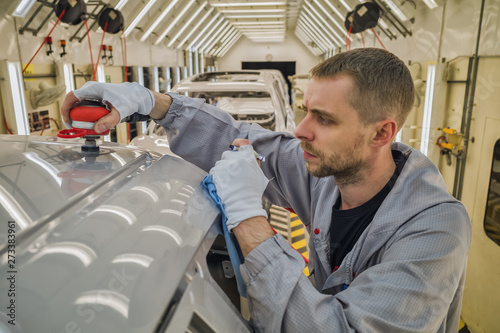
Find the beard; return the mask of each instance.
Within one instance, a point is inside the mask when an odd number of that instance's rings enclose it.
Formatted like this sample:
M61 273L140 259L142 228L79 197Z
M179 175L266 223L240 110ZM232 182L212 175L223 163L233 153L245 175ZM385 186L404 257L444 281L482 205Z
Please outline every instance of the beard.
M319 161L319 165L313 168L310 162L306 161L306 167L309 173L314 176L319 178L323 177L334 176L336 182L338 186L343 187L361 183L364 179L365 171L369 170L370 166L368 162L363 159L357 146L361 142L355 142L341 154L339 153L333 153L328 156L312 147L308 142L303 142L300 144L302 149L317 157Z

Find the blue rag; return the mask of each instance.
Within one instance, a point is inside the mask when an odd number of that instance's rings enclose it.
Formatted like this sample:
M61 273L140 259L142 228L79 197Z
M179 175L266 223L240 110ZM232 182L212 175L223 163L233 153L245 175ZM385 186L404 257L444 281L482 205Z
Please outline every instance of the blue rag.
M239 245L236 238L233 233L230 233L227 227L226 220L227 222L227 216L221 199L217 194L212 175L206 175L202 182L203 186L208 190L209 195L213 201L220 210L222 214L222 228L230 260L232 264L236 279L237 283L238 290L241 296L247 298L246 286L243 280L240 272L239 267L244 261L244 258Z

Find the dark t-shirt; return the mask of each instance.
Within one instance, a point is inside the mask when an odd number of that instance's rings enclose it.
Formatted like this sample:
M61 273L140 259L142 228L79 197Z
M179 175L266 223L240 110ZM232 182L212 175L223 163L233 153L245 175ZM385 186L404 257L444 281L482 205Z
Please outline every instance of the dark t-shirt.
M371 222L378 209L393 187L404 166L407 159L400 151L393 150L392 153L396 166L396 170L384 188L371 199L362 205L348 210L339 210L341 203L341 199L340 194L337 201L333 207L332 216L332 220L330 228L330 259L331 267L335 270L339 267L343 259L351 250L365 229Z

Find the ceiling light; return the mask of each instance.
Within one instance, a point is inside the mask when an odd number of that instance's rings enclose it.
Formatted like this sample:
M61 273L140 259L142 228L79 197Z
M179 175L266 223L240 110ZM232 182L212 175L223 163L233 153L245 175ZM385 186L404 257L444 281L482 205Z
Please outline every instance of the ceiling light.
M297 26L301 28L307 36L309 36L311 40L313 40L318 47L320 47L325 53L328 48L323 44L323 43L315 34L311 29L310 27L306 26L306 25L302 19L299 19L297 23Z
M127 28L124 33L124 34L127 38L128 36L132 31L135 27L145 15L154 4L157 0L150 0L148 3L140 12L135 18L132 22ZM175 1L179 1L177 0L172 0Z
M245 22L240 21L236 22L232 22L232 25L238 26L239 25L262 25L260 24L271 25L271 24L284 25L285 23L285 21L249 21Z
M229 34L222 40L221 41L221 45L216 49L212 55L215 56L223 50L231 41L239 32L236 28L233 27L233 29L230 34Z
M113 8L116 10L121 10L125 5L128 1L129 0L120 0L118 4Z
M192 35L201 25L208 17L214 10L216 8L211 8L205 15L196 25L183 40L178 44L177 49L180 49L185 43Z
M185 14L190 7L194 4L195 0L191 0L182 10L180 13L176 14L175 18L171 23L164 31L155 42L154 45L158 45L170 31Z
M167 47L171 47L172 45L177 39L198 15L208 3L206 0L190 18L182 27L177 33L171 40L167 45Z
M200 44L197 49L200 51L198 52L203 52L208 46L212 44L212 42L216 40L216 39L221 33L225 33L230 27L229 22L227 21L212 35L213 34L209 34L209 36L213 36L204 44L200 43Z
M217 13L212 19L203 29L194 39L188 46L186 49L187 50L191 49L191 48L201 36L203 36L205 32L216 20L221 14L219 13ZM220 21L216 24L218 25L220 22ZM221 19L222 21L222 18Z
M302 13L302 16L304 20L309 23L312 29L315 30L325 43L326 45L330 44L332 47L335 46L323 33L319 26L317 24L313 19L308 17L305 13Z
M278 2L225 2L227 3L221 2L215 3L211 3L211 6L216 7L222 7L243 6L273 6L286 5L286 1L280 1Z
M35 0L22 0L17 6L12 15L18 17L25 17L28 11L31 9L35 2Z
M224 13L251 13L249 14L256 13L282 13L286 11L285 9L250 9L246 10L242 9L226 9L224 10L219 10L219 12Z
M331 14L327 12L323 6L316 0L313 1L317 4L317 5L325 14L337 27L337 28L351 40L353 39L349 36L349 35L347 30L337 22ZM340 14L329 2L326 2L339 16ZM341 16L343 23L344 18ZM344 40L342 44L346 44Z
M141 38L140 41L144 41L153 31L163 20L173 7L178 1L179 0L172 0L170 4L166 7L160 15L155 21L148 29Z
M197 49L201 46L205 44L204 43L208 38L212 36L215 30L224 20L224 19L222 16L221 19L217 22L215 24L205 36L197 45L195 49Z
M391 0L384 0L384 1L389 7L394 14L402 21L407 21L408 19L408 18L395 3Z
M325 2L336 14L343 22L345 19L345 17L332 5L329 1L325 1ZM320 4L318 0L313 0L324 12L328 14L321 4Z
M329 28L333 33L335 37L328 31L325 28L325 33L327 33L331 40L334 41L337 46L343 42L343 38L340 37L335 30L334 31L331 27L323 17L323 16L318 13L315 8L313 8L311 4L306 2L306 5L311 6L310 9L307 7L303 7L307 14L308 14L312 17L316 17L320 19L324 25L322 26L326 27L325 26ZM314 12L314 14L309 10L315 11Z
M433 9L439 6L438 5L435 1L436 0L423 0L423 2L431 9Z
M255 15L252 14L248 15L226 15L226 18L230 19L234 19L253 18L285 18L285 14L267 15Z
M230 39L226 46L221 50L215 54L215 56L220 57L224 56L231 47L240 39L242 35L238 32L234 37Z

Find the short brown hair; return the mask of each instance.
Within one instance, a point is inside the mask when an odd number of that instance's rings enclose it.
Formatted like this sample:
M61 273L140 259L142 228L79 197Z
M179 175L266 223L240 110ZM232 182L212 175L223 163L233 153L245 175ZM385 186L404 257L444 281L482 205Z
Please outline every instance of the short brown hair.
M349 102L353 108L357 110L361 121L366 125L392 117L396 120L398 131L404 123L413 106L415 94L413 81L409 70L403 61L390 52L376 48L360 48L337 54L312 68L311 73L312 78L332 78L339 75L346 75L353 80L354 91L349 97Z

